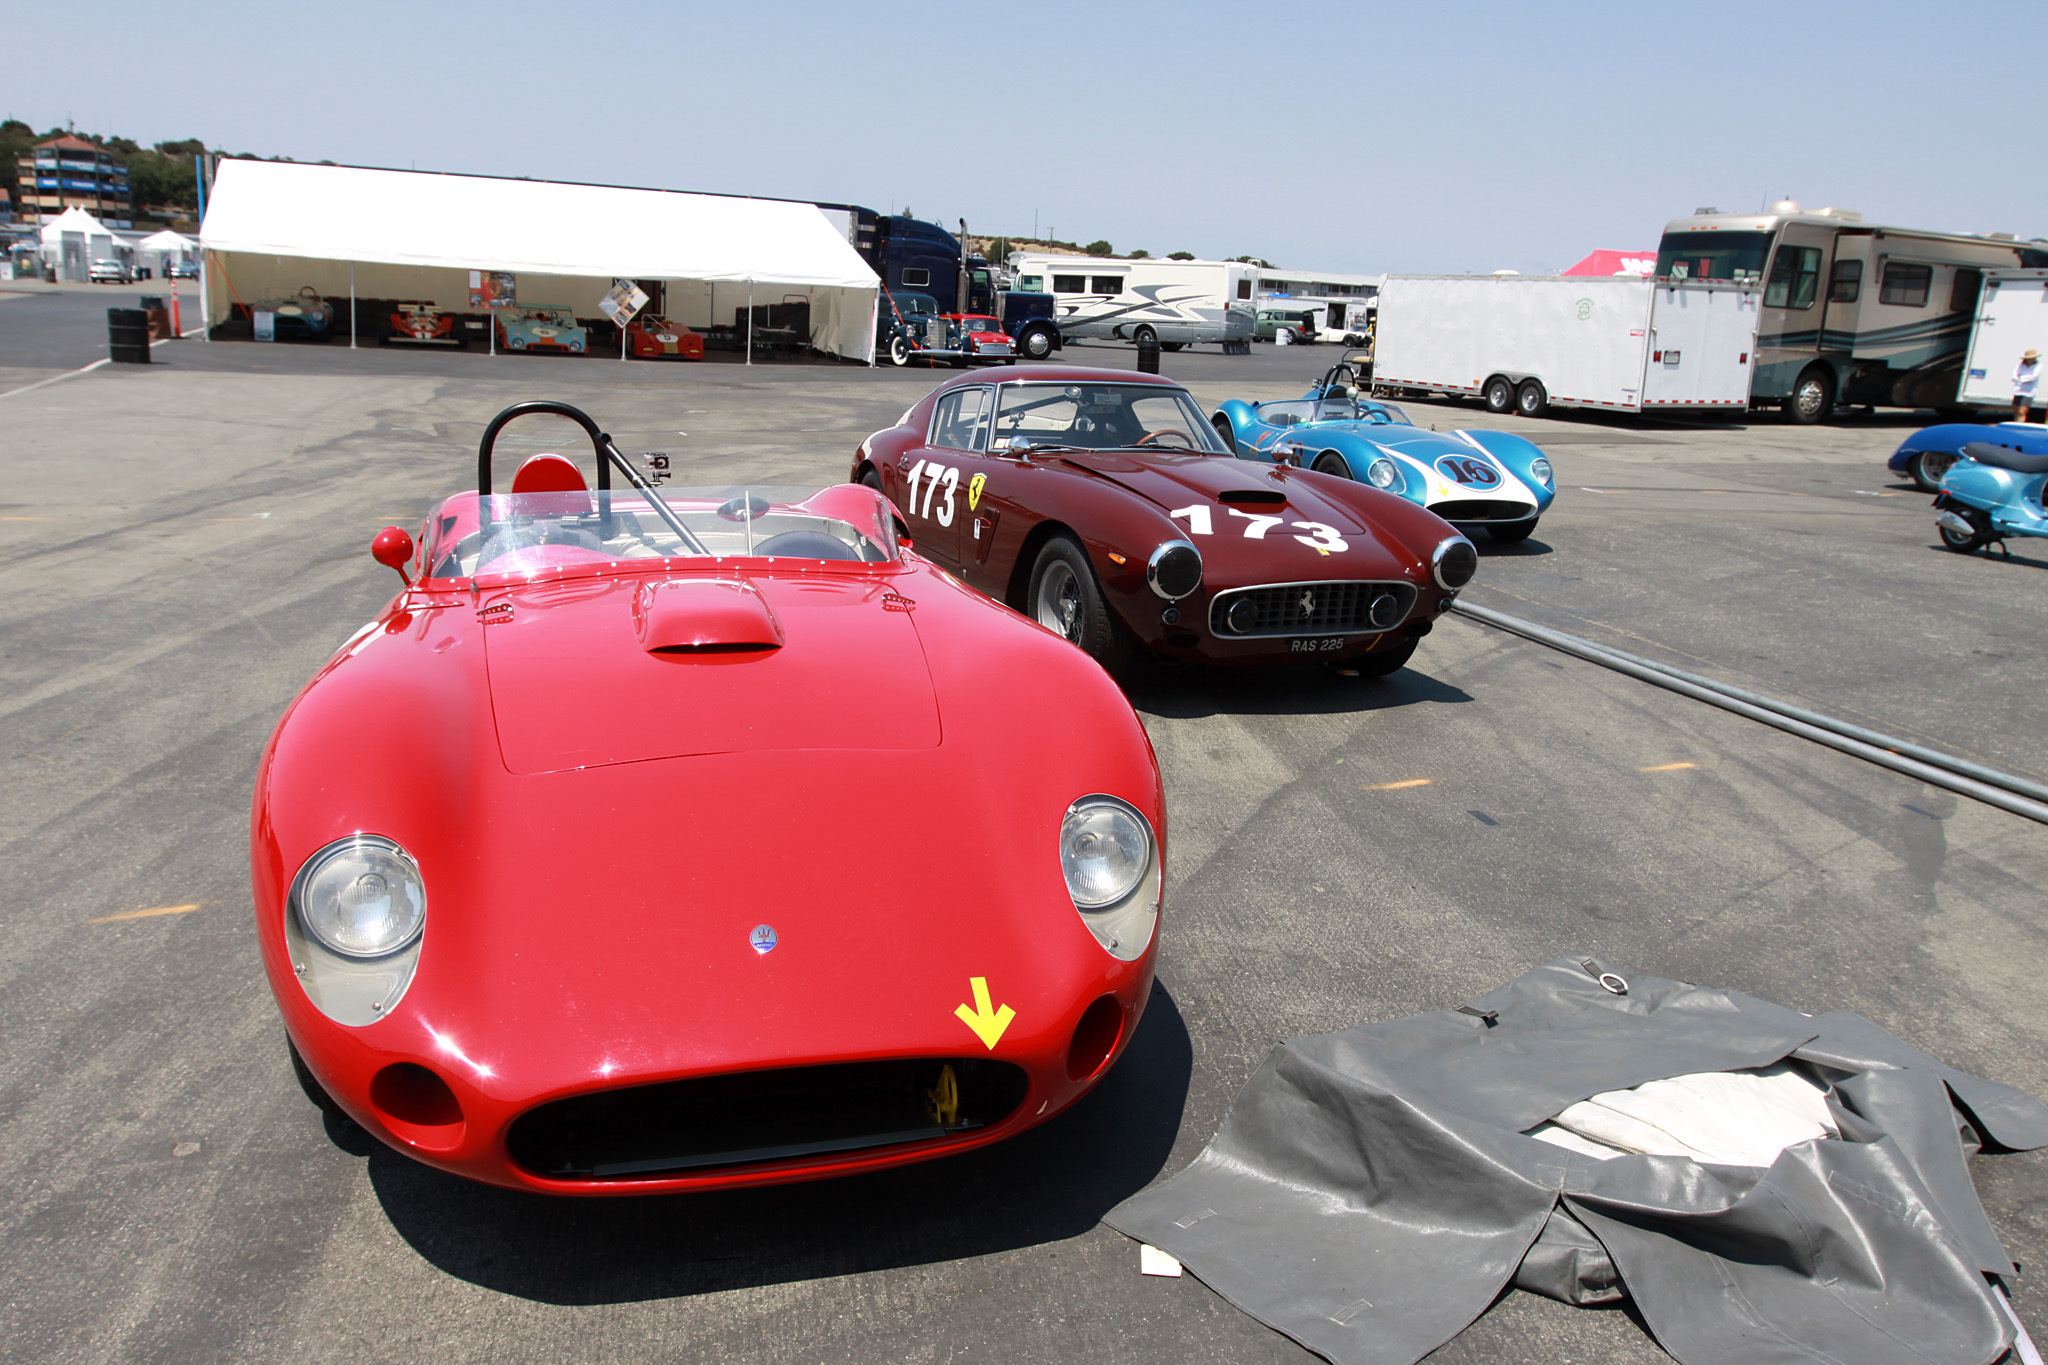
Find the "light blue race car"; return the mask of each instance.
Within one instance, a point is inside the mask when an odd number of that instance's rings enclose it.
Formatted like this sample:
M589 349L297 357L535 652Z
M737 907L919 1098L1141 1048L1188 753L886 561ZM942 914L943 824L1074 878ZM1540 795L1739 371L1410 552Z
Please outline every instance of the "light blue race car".
M1511 543L1528 538L1554 497L1554 471L1540 448L1524 437L1499 431L1432 431L1417 427L1399 406L1356 395L1357 375L1348 361L1333 366L1303 399L1252 404L1239 400L1225 400L1211 419L1217 431L1242 459L1289 464L1370 484L1424 506L1465 532L1483 528L1497 541Z

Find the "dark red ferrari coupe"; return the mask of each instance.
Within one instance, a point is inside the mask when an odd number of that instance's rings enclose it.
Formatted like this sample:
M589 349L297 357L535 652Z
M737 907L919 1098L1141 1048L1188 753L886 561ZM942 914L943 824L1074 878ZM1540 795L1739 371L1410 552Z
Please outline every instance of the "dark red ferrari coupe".
M912 407L897 426L870 436L856 453L851 476L891 498L907 518L918 549L978 590L1026 614L1112 666L1140 647L1191 661L1244 664L1320 658L1372 677L1399 670L1477 568L1476 550L1447 521L1401 498L1341 477L1233 458L1185 390L1170 380L1141 373L1037 366L953 379Z
M415 537L387 527L372 549L406 584L300 691L275 730L257 775L250 840L254 904L263 958L300 1081L313 1101L417 1160L484 1182L557 1194L616 1194L813 1179L932 1158L1010 1137L1068 1107L1111 1067L1137 1024L1153 977L1165 834L1159 769L1131 707L1097 666L1045 632L965 589L911 550L890 505L867 487L660 489L583 413L560 403L523 403L494 419L482 440L477 488L439 502ZM491 453L506 422L529 413L570 419L590 436L596 484L555 453L526 458L507 492L494 491Z

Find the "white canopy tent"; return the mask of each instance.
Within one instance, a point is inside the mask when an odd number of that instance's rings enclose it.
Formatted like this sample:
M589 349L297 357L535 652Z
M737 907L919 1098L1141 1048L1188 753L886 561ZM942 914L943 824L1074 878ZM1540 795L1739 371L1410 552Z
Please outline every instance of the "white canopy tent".
M520 304L560 304L588 316L615 279L670 281L668 313L687 326L733 321L739 309L801 298L809 302L812 346L847 358L872 362L878 278L819 210L810 204L676 192L290 163L221 161L201 229L203 288L209 318L225 317L229 302L292 294L308 284L330 297L424 297L432 293L441 307L462 311L471 270L513 273Z
M201 248L198 239L166 229L144 237L134 244L137 263L148 267L162 275L169 262L196 259Z
M41 226L40 235L43 258L54 269L59 281L82 282L88 279L89 264L94 260L120 258L117 234L103 222L85 210L74 206Z

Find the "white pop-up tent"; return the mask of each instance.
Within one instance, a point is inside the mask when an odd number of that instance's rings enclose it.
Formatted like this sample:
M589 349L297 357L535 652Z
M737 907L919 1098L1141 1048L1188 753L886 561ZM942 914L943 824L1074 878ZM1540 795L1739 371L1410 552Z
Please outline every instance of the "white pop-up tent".
M878 277L816 207L805 203L664 191L290 163L222 160L200 229L208 316L225 317L230 303L294 294L308 284L326 296L429 298L457 312L467 303L469 271L511 272L520 304L558 304L590 316L615 279L670 281L668 312L684 325L729 324L748 306L800 300L810 303L811 346L851 359L872 361Z
M144 237L134 245L138 263L147 266L161 275L169 262L196 258L200 249L198 239L166 229Z
M85 210L74 206L42 225L40 235L43 257L55 270L59 281L84 282L87 278L92 260L120 259L117 234L103 222Z

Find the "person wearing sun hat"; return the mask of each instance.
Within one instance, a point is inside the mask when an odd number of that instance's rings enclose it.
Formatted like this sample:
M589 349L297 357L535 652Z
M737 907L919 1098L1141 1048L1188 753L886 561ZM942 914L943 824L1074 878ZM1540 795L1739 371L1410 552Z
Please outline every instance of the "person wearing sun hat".
M2037 386L2041 371L2040 352L2030 347L2022 356L2015 370L2013 378L2013 421L2023 423L2028 421L2029 408L2034 404Z

